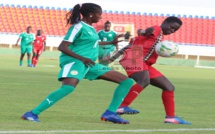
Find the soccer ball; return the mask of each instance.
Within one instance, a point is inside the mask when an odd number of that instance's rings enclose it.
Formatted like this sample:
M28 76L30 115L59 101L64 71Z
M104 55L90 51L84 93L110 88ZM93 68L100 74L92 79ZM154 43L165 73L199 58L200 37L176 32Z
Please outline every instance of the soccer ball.
M175 42L166 40L164 41L162 41L156 44L155 49L156 52L159 56L164 57L171 57L176 55L179 51L178 43L177 45Z

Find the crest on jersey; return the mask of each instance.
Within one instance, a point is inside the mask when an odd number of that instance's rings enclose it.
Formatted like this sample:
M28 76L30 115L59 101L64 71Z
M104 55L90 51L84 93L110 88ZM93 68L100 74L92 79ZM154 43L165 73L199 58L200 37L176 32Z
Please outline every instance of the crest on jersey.
M72 70L70 73L73 75L77 75L78 73L78 71L76 70Z

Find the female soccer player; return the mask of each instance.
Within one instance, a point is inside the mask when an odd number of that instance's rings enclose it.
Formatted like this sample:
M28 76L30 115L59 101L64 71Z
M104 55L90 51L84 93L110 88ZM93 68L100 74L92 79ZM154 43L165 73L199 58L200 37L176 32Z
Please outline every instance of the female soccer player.
M117 47L113 44L110 44L106 45L100 45L99 48L99 54L98 59L99 57L99 63L104 65L108 65L108 59L109 59L116 48ZM98 33L99 37L102 42L112 41L117 35L118 34L114 31L109 28L111 28L111 24L110 21L106 21L104 25L104 30L100 30Z
M33 50L32 63L32 67L36 67L37 63L38 63L39 57L42 53L44 50L45 52L46 42L46 37L43 33L42 35L42 30L38 29L40 30L37 30L37 35L36 33L35 39L33 45Z
M131 90L129 92L120 107L117 111L120 114L135 114L140 112L127 106L129 106L142 90L150 84L163 90L162 93L162 99L164 106L166 112L165 123L178 124L191 124L191 123L183 120L175 115L174 89L175 89L172 83L160 72L151 65L156 63L158 56L154 49L156 44L161 41L164 35L168 35L173 33L177 31L182 25L182 21L176 17L170 16L164 20L161 26L154 26L150 28L146 29L145 33L142 34L145 36L139 36L135 38L132 44L126 49L124 54L126 54L126 59L121 59L120 62L130 78L133 78L136 82L136 84L132 86Z
M30 26L28 26L26 30L27 31L22 33L18 36L20 37L18 38L16 43L15 46L17 46L21 38L21 46L20 44L21 53L19 65L22 66L23 64L23 59L25 55L26 52L27 54L27 61L28 67L31 67L31 60L32 46L34 39L34 34L31 33L32 27Z
M113 98L109 106L105 112L101 115L101 120L109 121L115 123L126 124L130 123L128 121L121 118L116 113L117 109L133 84L133 80L124 75L105 66L95 62L98 56L99 39L98 35L96 31L92 26L93 23L97 23L101 18L102 13L102 9L99 5L92 3L84 3L82 4L78 4L74 6L72 11L67 16L67 23L72 25L69 29L63 40L60 44L58 48L61 52L60 59L60 65L61 69L58 76L58 80L62 82L62 86L50 94L36 107L32 110L22 115L22 119L39 122L38 117L39 114L57 102L70 93L73 92L77 84L84 78L91 80L100 79L111 81L119 84L114 93ZM103 42L99 45L110 44L114 44L118 43L118 37L110 42ZM83 18L80 17L83 16Z

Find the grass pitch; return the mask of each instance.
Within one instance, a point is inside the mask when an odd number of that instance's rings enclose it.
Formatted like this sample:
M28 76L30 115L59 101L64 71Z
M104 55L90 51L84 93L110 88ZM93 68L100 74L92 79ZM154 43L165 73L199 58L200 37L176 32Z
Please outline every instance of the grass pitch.
M140 113L136 115L122 115L123 118L130 121L130 125L119 125L108 122L100 121L101 114L105 111L109 104L117 84L100 80L91 81L85 80L81 81L73 93L69 95L41 114L40 117L41 123L35 123L21 120L20 118L22 114L38 105L48 94L61 86L61 83L57 81L57 77L59 69L58 64L58 60L59 52L46 52L41 55L37 68L31 68L27 67L27 61L25 56L25 58L23 67L19 67L19 50L15 49L6 49L0 48L0 54L1 58L0 63L0 69L1 73L0 82L1 82L0 87L1 94L0 101L0 133L57 133L85 133L90 134L99 133L103 134L110 133L122 134L127 133L139 133L168 134L176 133L191 134L215 134L215 106L215 69L205 69L189 67L160 65L155 65L176 87L175 95L176 109L176 115L177 115L192 123L192 125L177 125L165 124L163 123L165 114L161 98L161 90L151 86L148 86L138 97L132 104L131 107L140 110Z

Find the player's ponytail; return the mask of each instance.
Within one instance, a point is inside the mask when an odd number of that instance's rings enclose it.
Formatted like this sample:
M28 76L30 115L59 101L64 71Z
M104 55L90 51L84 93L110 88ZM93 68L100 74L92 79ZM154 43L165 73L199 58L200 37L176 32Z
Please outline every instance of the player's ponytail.
M81 4L77 4L72 8L74 9L70 9L72 10L66 14L67 22L67 24L75 24L79 22L80 20L81 22L81 17L80 12Z
M84 3L82 4L76 4L73 8L69 13L68 12L66 16L67 22L67 24L75 24L81 21L81 14L84 18L85 17L89 16L90 13L97 13L97 12L102 10L102 9L99 5L92 3Z

